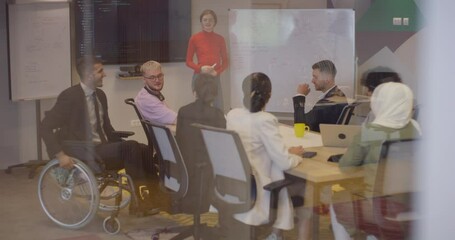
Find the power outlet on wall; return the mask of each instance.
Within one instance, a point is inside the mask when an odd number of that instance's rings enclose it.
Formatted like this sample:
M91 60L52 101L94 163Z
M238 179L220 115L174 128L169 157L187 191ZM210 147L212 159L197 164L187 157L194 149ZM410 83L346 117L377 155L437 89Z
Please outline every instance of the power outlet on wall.
M131 120L130 122L130 126L133 127L140 127L141 125L141 123L139 119L134 119L136 120Z
M402 25L402 18L400 17L394 17L393 20L393 25Z
M403 18L403 25L408 26L409 24L409 18Z

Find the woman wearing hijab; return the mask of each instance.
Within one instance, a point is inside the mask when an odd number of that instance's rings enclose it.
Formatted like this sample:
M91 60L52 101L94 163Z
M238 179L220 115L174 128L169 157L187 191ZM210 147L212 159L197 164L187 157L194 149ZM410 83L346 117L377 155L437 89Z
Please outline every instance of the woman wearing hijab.
M343 202L349 201L352 193L371 199L381 150L382 143L387 140L411 139L417 138L421 135L419 126L417 122L411 119L413 104L413 93L406 85L396 82L390 82L379 85L374 91L371 98L371 108L375 118L371 123L364 124L360 134L356 136L339 162L339 166L342 170L346 170L350 167L359 166L363 166L365 173L364 184L361 186L344 186L350 194L334 194L333 199L344 199ZM335 207L330 209L335 239L350 239L356 232L354 220L354 211L350 212L346 208L346 204L343 204L342 214L339 208ZM339 215L338 221L344 226L340 226L335 215Z
M279 131L277 118L270 113L264 111L266 105L271 96L272 87L269 77L263 73L257 72L249 75L244 79L242 85L244 96L243 102L245 107L231 110L227 116L227 129L234 130L239 134L248 156L256 183L256 202L252 209L244 213L234 214L236 219L246 224L255 226L268 223L270 206L270 193L264 190L263 187L272 182L284 179L284 171L297 166L302 160L303 147L299 146L287 148ZM273 233L265 239L276 240L282 239L281 230L291 230L294 226L294 216L293 207L289 197L287 189L282 189L279 194L277 217L273 225Z

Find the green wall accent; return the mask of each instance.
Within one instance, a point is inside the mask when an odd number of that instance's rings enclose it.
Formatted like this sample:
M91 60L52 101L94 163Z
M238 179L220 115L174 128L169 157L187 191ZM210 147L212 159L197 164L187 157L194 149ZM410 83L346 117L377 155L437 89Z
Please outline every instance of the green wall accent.
M423 21L423 17L419 9L413 0L376 0L371 6L365 14L356 22L356 31L406 31L417 32L422 28L420 23ZM392 22L393 17L409 18L409 26L399 25L393 25Z

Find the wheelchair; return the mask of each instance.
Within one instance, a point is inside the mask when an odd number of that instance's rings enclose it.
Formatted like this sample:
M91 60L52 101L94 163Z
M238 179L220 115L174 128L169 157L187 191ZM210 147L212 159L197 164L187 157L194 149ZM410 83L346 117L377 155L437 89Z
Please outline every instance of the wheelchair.
M131 204L137 204L134 183L129 175L115 171L106 171L95 175L88 165L73 157L75 163L73 168L68 170L60 167L57 159L50 160L43 168L40 174L38 184L38 194L40 203L45 213L53 222L62 227L70 229L79 229L87 225L94 217L98 210L110 212L110 216L106 217L103 222L103 230L109 234L115 234L119 232L121 227L118 217L119 211L133 201Z

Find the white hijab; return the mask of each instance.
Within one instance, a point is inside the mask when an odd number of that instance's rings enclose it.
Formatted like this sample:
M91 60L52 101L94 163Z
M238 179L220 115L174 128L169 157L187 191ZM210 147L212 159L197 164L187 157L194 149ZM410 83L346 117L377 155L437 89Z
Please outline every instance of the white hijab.
M389 82L388 83L380 84L374 91L371 98L371 108L375 116L375 118L372 123L386 127L396 129L402 128L408 124L411 120L411 117L413 105L413 94L410 88L403 83Z

